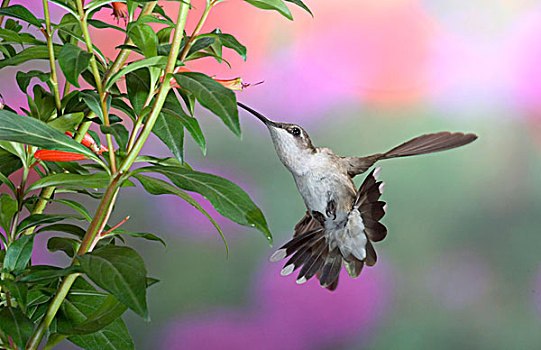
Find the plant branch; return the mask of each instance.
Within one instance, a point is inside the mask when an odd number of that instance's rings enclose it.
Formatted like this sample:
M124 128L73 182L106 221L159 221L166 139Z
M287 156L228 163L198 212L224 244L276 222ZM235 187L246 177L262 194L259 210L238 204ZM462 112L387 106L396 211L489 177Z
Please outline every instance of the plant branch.
M96 60L88 27L87 18L86 13L85 15L83 0L77 0L77 7L80 18L80 22L88 52L92 55L90 59L90 63L91 69L99 96L105 126L110 126L107 104L107 96L104 92L102 84L102 80ZM107 145L109 149L109 157L111 169L113 173L116 173L116 162L111 134L106 134Z
M183 48L182 52L180 54L179 59L180 61L184 61L189 52L189 51L202 28L210 12L215 3L214 1L210 1L209 3L208 1L205 9L200 19L190 37Z
M181 3L180 7L171 50L168 57L168 61L164 73L164 78L153 106L146 123L132 148L128 153L124 161L119 168L119 172L127 172L140 152L154 125L160 113L170 88L170 80L173 78L169 75L173 72L176 65L181 42L188 11L191 2L188 0Z
M0 8L4 8L8 6L9 6L9 4L10 0L3 0L1 6L0 4ZM3 24L4 16L2 15L0 15L0 27Z
M47 43L51 73L51 78L50 80L53 87L53 91L54 95L57 112L57 117L61 115L61 100L57 75L56 68L55 57L52 38L52 33L50 15L49 11L48 0L43 0L43 7L45 19L45 33Z

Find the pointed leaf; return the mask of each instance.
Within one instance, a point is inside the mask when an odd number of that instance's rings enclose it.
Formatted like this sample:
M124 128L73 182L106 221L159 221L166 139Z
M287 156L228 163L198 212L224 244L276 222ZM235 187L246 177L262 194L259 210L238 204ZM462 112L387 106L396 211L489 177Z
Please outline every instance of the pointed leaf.
M289 10L285 4L282 0L244 0L247 2L258 8L268 10L275 10L277 11L290 20L294 20Z
M32 78L37 78L41 80L39 81L46 82L50 79L50 75L49 73L45 73L37 70L32 70L28 72L23 72L21 71L17 72L16 77L17 83L22 92L27 92L27 90Z
M194 72L183 72L174 74L175 79L182 89L185 89L193 93L200 104L221 118L224 123L238 136L240 136L240 126L238 116L238 112L236 104L236 96L231 90L226 88L211 78L203 74Z
M73 218L73 216L60 215L46 214L31 214L19 223L18 227L16 232L19 233L29 228L40 225L44 224L53 223L64 220L68 218Z
M30 260L33 247L33 236L24 235L11 244L7 249L6 254L4 258L3 267L4 268L10 271L17 271L24 270L26 266Z
M60 52L58 57L58 61L59 65L63 72L66 78L70 83L78 88L80 87L78 80L81 73L88 68L90 60L93 55L88 52L83 50L77 46L70 43L66 43L62 48Z
M0 61L0 68L3 68L7 66L14 66L19 65L30 60L37 59L49 59L49 54L47 46L30 46L15 55ZM59 46L55 45L53 49L55 54L55 56L59 54L60 50Z
M148 25L139 22L139 23L130 26L127 33L137 47L140 48L144 56L148 58L157 56L158 37L152 28Z
M315 17L314 16L311 10L300 0L284 0L284 1L292 3L300 7L306 11L313 17Z
M21 310L9 307L6 307L0 310L0 328L4 334L9 335L18 348L25 348L27 342L34 330L34 324L23 314Z
M118 300L127 306L143 318L148 319L148 313L146 299L146 268L142 259L133 249L122 246L112 246L108 245L98 249L90 253L78 256L77 259L87 276L100 287L114 295Z
M58 117L47 123L50 126L61 132L72 131L80 124L84 117L84 113L80 112L72 113L64 114Z
M128 130L124 127L124 125L118 123L112 125L108 127L103 125L100 126L101 131L105 134L111 134L117 142L119 149L124 150L125 150L129 139L129 134Z
M40 148L71 152L83 154L102 163L90 150L69 137L43 122L29 117L21 116L5 110L0 110L0 140L5 140L29 144Z
M34 14L33 14L25 7L21 5L13 5L0 9L0 16L3 16L15 18L22 20L36 27L41 28L42 26L41 21L36 18Z
M79 328L82 324L88 322L88 327L96 327L95 321L99 319L99 314L103 311L108 312L102 309L103 305L112 305L108 300L108 295L97 291L94 287L81 277L78 277L63 303L61 307L59 315L57 316L58 324L57 330L61 333L68 333L74 329ZM72 335L67 339L76 345L84 349L91 350L129 350L134 349L134 345L132 341L125 325L121 318L118 317L110 323L93 333L87 334ZM103 317L100 321L109 321ZM119 312L115 306L115 312Z
M17 201L7 194L0 194L0 225L4 230L4 232L10 232L11 222L14 216L17 211Z
M108 79L104 87L104 90L109 90L114 83L123 76L138 69L146 67L164 67L167 63L168 57L160 56L148 58L142 60L130 63Z
M47 249L51 252L62 251L72 258L78 250L80 245L80 241L72 238L62 237L51 237L47 243Z
M208 218L220 235L223 241L226 248L226 253L229 254L229 249L225 237L221 228L207 211L192 197L187 193L177 188L169 183L162 180L146 176L140 174L134 176L143 186L145 190L149 193L153 195L159 195L168 194L175 195L181 198L191 205Z
M108 186L110 182L110 177L107 173L84 174L60 173L46 176L35 182L28 187L29 191L45 187L54 186L71 186L89 188L104 188Z
M183 161L183 151L184 129L178 118L169 114L164 113L160 113L156 121L152 131L169 149L176 158L181 162Z
M159 242L165 247L166 247L166 245L165 241L161 238L151 233L130 232L130 231L123 229L116 229L112 231L112 232L105 236L105 237L118 235L123 235L123 234L138 238L143 238L147 240Z
M150 74L148 69L144 68L130 73L126 75L126 86L128 94L128 97L133 108L137 115L140 115L148 96L149 96L151 86L150 85Z
M272 237L262 212L253 202L250 198L240 187L228 180L214 175L195 171L179 167L171 167L153 166L138 169L134 172L157 172L162 174L169 178L174 185L184 190L196 192L202 195L209 200L217 212L229 219L242 225L256 228L262 232L269 242L272 242Z

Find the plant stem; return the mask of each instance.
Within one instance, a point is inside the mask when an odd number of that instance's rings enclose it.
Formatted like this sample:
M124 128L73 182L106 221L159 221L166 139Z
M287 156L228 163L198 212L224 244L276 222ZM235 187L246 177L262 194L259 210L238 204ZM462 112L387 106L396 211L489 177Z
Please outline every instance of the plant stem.
M118 174L116 174L107 188L90 225L85 235L78 251L77 255L85 254L92 248L96 239L96 235L103 229L107 221L115 201L123 171L121 168ZM71 274L64 278L55 296L49 305L46 313L38 326L32 335L26 348L28 350L35 350L38 346L75 280L80 274ZM133 159L123 163L127 171L137 156L149 134L163 104L166 95L169 89L170 76L164 80L148 121L130 154ZM187 0L179 4L179 12L171 51L166 68L166 75L172 72L175 66L178 53L189 6L191 1ZM81 0L77 0L81 8Z
M179 60L182 61L185 59L191 47L197 36L201 30L207 18L210 11L214 5L214 1L210 1L209 3L208 1L205 9L200 19L190 37L183 48L182 52L180 53Z
M98 92L105 126L110 126L107 104L107 97L103 90L102 81L97 63L95 58L91 39L87 22L87 17L84 10L83 0L77 0L77 7L80 18L80 22L88 52L92 55L90 59L90 64ZM106 134L107 145L109 149L109 157L111 169L113 173L116 173L116 162L111 134Z
M171 50L168 57L168 61L164 73L164 79L161 85L157 96L151 111L144 126L133 147L128 153L124 161L119 168L119 172L127 172L137 157L150 133L162 108L166 97L170 89L170 82L171 78L170 74L174 71L176 64L185 24L190 3L190 1L186 0L180 4L180 7Z
M59 287L58 291L50 303L47 312L44 316L27 344L26 349L29 350L35 350L39 345L50 324L55 316L57 311L61 305L68 293L70 288L80 274L77 273L66 276ZM54 313L49 311L54 310Z
M52 187L47 187L45 188L41 191L39 196L40 198L34 206L34 207L31 212L31 214L41 214L45 208L48 202L48 200L53 194L55 190L55 186L50 186ZM23 235L29 235L33 233L35 228L35 226L29 228L24 231L23 230Z
M51 23L48 2L48 0L43 0L43 7L45 19L45 32L48 50L49 56L49 60L51 71L51 85L52 83L57 113L57 117L61 115L61 101L56 70L55 57L52 36Z
M10 0L3 0L1 5L0 8L4 8L8 6L9 6L9 4ZM2 14L0 17L0 27L3 23L4 17Z
M132 50L128 49L122 49L111 66L105 74L103 78L103 85L105 85L108 79L114 74L122 68L130 54ZM152 13L158 1L152 1L154 2L149 2L145 4L141 12L139 17L146 15L148 15ZM125 44L129 45L133 44L131 39L127 38Z

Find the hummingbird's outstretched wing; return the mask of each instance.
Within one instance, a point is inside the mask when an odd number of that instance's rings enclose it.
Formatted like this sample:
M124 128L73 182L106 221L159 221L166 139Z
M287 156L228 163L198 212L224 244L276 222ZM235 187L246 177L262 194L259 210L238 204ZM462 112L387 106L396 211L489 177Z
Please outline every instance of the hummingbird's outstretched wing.
M431 134L425 134L405 142L385 153L380 153L364 157L343 157L342 159L347 169L348 175L353 177L364 172L370 168L373 164L379 160L401 157L425 154L447 150L462 146L472 142L477 139L477 135L471 133L467 134L459 132L454 133L448 132L439 132Z

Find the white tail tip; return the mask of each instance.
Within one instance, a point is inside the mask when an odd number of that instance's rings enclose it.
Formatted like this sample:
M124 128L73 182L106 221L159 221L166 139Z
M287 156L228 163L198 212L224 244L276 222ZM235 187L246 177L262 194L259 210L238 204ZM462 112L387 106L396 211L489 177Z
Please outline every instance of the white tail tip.
M284 276L286 276L290 274L294 271L294 267L296 267L292 264L285 266L281 271L281 275Z
M382 182L379 187L379 191L381 195L384 191L385 187L385 182Z
M287 254L285 249L280 249L276 251L269 259L271 262L275 262L281 260L285 258Z
M379 167L376 167L373 173L373 176L377 181L381 172L381 166L377 166Z
M295 281L297 282L295 283L299 284L303 284L308 281L307 280L304 276L299 279Z

